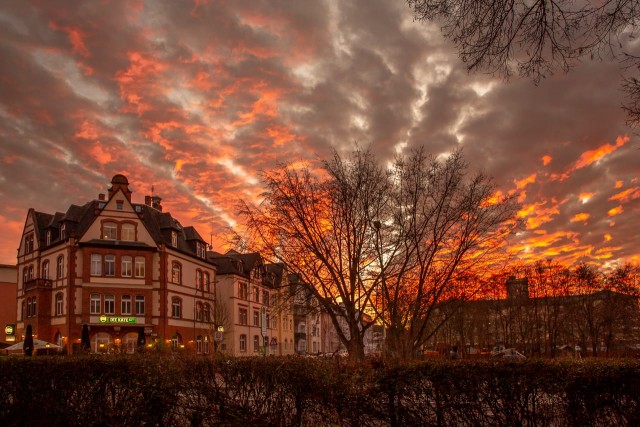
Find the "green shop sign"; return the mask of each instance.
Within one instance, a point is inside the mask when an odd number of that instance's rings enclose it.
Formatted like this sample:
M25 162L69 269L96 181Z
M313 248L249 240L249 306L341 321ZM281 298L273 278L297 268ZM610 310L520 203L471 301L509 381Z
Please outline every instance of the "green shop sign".
M136 323L136 317L111 317L103 315L99 318L100 323Z

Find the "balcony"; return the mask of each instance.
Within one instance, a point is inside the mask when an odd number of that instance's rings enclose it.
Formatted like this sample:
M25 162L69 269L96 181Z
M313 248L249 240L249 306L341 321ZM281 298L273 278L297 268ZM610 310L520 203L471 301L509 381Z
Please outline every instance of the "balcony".
M48 279L45 279L38 278L34 279L31 279L25 282L24 285L24 292L36 289L45 289L50 290L52 287L52 280Z

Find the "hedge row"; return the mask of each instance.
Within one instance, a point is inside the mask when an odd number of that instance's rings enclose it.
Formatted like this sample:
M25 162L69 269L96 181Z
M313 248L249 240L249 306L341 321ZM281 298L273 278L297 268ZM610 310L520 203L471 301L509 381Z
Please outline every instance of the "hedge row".
M376 363L358 367L345 366L337 362L297 358L206 359L144 356L138 357L3 358L0 362L0 425L133 426L211 426L215 425L336 426L486 425L497 426L583 426L640 425L640 363L631 361L547 362L508 363L496 361L470 362L464 361L399 364Z

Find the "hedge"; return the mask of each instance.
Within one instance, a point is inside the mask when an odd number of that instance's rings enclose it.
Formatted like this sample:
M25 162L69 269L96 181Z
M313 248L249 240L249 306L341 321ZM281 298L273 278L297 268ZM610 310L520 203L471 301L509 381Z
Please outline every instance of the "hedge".
M407 364L378 361L355 367L335 361L288 357L244 358L240 359L157 356L134 356L6 358L0 359L0 425L131 426L225 426L240 425L263 426L448 426L471 425L512 426L640 426L640 362L628 360L594 360L583 362L530 361L524 362L482 361L434 361Z

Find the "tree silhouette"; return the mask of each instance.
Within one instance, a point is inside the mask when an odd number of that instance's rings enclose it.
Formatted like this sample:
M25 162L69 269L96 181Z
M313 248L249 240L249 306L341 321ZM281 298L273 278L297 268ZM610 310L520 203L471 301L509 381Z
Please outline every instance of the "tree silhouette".
M23 344L23 351L25 356L32 356L34 348L34 345L32 328L31 324L28 324L26 328L25 334L25 338Z

